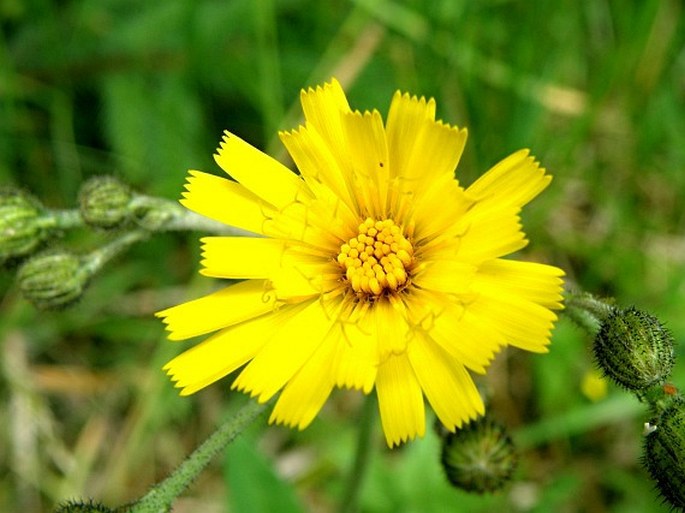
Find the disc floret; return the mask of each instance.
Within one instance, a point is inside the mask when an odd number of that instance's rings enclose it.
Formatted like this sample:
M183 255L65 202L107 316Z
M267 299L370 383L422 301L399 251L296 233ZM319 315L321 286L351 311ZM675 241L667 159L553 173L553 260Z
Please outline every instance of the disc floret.
M358 227L358 234L341 245L337 260L341 267L344 274L343 279L347 281L352 289L359 297L376 298L388 293L394 293L402 290L409 283L411 266L414 259L414 251L411 242L403 235L402 230L392 219L375 220L369 217L364 220Z

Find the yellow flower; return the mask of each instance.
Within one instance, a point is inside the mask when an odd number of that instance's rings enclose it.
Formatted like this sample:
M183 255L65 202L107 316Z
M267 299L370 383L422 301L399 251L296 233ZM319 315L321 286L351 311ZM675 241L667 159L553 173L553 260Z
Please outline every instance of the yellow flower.
M234 181L191 170L182 203L193 211L262 237L203 237L203 276L244 280L206 296L160 312L173 341L215 332L212 336L170 361L165 367L183 395L192 394L244 366L231 386L265 402L280 392L269 421L303 429L315 418L335 386L356 389L368 394L375 388L387 444L392 446L425 434L424 395L443 424L452 431L485 411L469 371L483 373L496 352L508 345L536 352L545 352L556 316L552 310L561 308L562 271L555 267L500 258L528 244L520 225L519 210L547 186L551 179L525 149L510 155L465 190L453 176L465 144L467 131L435 120L435 101L395 93L385 125L379 112L352 112L337 80L300 93L306 125L279 135L298 168L299 175L227 131L215 160Z
M589 370L583 375L580 386L582 394L593 402L596 402L606 397L608 385L606 377L597 369Z

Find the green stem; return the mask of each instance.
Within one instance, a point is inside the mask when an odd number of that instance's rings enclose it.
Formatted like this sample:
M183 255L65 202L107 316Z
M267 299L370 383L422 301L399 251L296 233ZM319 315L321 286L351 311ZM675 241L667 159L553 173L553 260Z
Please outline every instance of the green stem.
M656 385L644 390L634 391L634 395L642 402L648 404L651 412L654 417L657 418L676 401L680 399L680 395L675 385L669 384L665 385Z
M170 511L173 501L185 491L212 459L216 455L238 436L264 409L266 405L251 401L223 424L204 442L166 479L157 485L146 495L125 509L126 513L166 513Z
M190 211L175 201L151 196L139 195L132 199L129 207L138 226L148 231L156 232L161 231L196 231L214 233L224 235L236 235L243 236L252 234L241 229L229 226ZM50 210L39 221L39 228L65 230L86 226L78 209L70 209L68 210Z
M137 224L146 230L155 232L162 231L183 231L181 230L207 232L226 235L249 235L244 231L221 223L190 211L175 201L150 196L138 195L132 199L129 207Z
M602 299L596 297L589 293L584 292L576 293L568 293L565 299L566 314L581 327L587 331L590 336L594 336L599 330L601 323L611 314L615 307L610 300Z
M207 232L225 235L246 235L247 232L224 224L205 217L183 208L183 211L179 212L164 228L168 230L178 231L182 230Z
M629 395L625 394L609 398L601 402L577 407L555 416L544 419L536 423L527 425L513 434L515 444L521 450L537 447L555 440L564 440L575 435L588 432L593 429L611 424L631 422L644 413L644 406Z
M43 228L65 230L73 228L78 228L84 226L84 222L80 215L79 209L72 209L68 210L51 210L39 221Z
M134 230L125 233L106 245L93 251L87 256L84 264L89 274L92 275L100 269L103 265L135 243L145 238L148 234L142 230Z
M354 463L351 469L341 503L339 513L357 513L359 506L359 498L361 489L370 460L371 450L371 438L375 418L376 402L371 394L366 396L362 411Z

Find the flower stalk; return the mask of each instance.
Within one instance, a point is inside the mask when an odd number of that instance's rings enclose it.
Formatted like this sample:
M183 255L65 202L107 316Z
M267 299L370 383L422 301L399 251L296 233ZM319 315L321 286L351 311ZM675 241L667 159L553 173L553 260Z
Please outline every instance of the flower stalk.
M151 489L146 495L123 510L127 513L165 513L170 511L174 500L182 494L216 455L230 443L254 420L263 412L266 406L255 401L251 401L223 424L203 443L166 479Z
M359 499L363 482L369 465L372 447L371 443L376 414L376 402L373 395L365 395L360 421L358 426L359 430L358 435L354 462L349 474L342 500L340 504L340 513L356 513L359 509Z
M84 223L77 209L66 209L64 210L50 210L46 216L41 221L42 226L47 229L66 230L83 227Z
M144 195L137 195L131 201L129 208L137 225L149 231L198 231L218 234L247 235L246 231L231 227L190 211L181 206L178 202L156 197Z
M91 500L87 501L69 501L57 508L56 513L171 513L173 503L190 485L199 475L212 459L250 425L263 411L266 405L254 401L250 401L224 423L185 460L172 473L168 478L156 485L145 495L135 502L113 509Z
M148 236L146 232L142 230L133 230L124 233L107 244L91 252L86 258L84 264L91 276L100 270L104 265L127 249L132 245Z
M615 307L612 299L600 298L589 293L585 292L569 292L565 299L565 313L591 336L594 336L600 328L603 321L611 314Z

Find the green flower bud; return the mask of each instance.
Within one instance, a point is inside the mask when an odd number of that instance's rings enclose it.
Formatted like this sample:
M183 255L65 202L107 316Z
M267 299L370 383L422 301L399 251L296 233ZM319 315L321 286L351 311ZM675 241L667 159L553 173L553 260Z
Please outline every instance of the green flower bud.
M132 198L130 188L114 177L106 176L99 176L91 179L82 186L79 196L80 212L84 221L90 225L98 228L109 229L119 227L127 221L129 216L129 204Z
M44 214L42 206L32 197L17 189L8 188L0 190L0 264L14 258L23 257L35 251L39 244L45 240L49 232L41 221Z
M87 502L69 501L59 506L55 513L117 513L112 509L107 507L99 503L96 503L91 500Z
M631 391L642 391L655 386L662 385L668 378L674 364L674 342L671 333L661 324L657 318L634 308L615 309L602 324L594 343L594 351L597 362L607 377Z
M471 422L454 433L448 433L443 439L441 461L447 477L453 485L466 491L481 494L494 492L500 490L510 481L517 466L517 454L512 441L504 427L488 417L484 417Z
M67 306L80 298L86 286L91 274L82 259L66 251L52 251L30 258L20 268L18 274L19 285L24 297L40 309L52 309Z
M685 510L685 400L678 395L673 401L652 424L652 428L645 438L643 462L651 476L657 485L657 489L663 497L672 507Z

